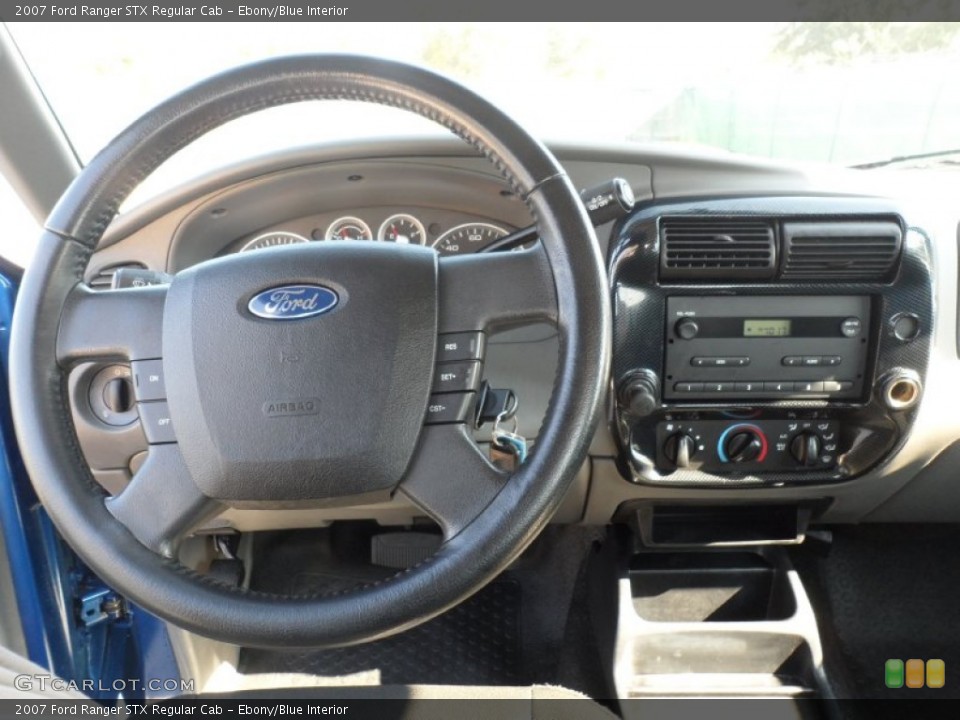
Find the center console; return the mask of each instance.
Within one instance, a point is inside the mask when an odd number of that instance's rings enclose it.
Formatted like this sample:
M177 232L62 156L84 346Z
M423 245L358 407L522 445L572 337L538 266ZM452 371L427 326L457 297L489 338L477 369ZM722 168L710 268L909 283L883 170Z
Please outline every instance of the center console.
M848 480L890 457L910 430L921 395L930 350L933 307L928 238L911 228L899 209L877 198L791 198L745 198L648 205L634 212L617 229L609 258L614 317L613 422L622 450L621 472L632 482L698 486L763 486Z

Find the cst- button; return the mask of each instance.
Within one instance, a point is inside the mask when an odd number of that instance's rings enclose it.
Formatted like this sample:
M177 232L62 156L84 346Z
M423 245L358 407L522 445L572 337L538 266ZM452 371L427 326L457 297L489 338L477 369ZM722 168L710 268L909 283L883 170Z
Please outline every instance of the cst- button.
M457 393L435 394L430 396L425 422L426 425L461 423L465 422L474 399L475 393L469 392Z

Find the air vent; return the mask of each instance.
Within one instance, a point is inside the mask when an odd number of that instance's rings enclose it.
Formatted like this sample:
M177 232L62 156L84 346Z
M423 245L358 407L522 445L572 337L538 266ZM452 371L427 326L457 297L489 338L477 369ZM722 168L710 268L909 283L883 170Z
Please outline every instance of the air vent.
M785 223L783 227L784 246L783 251L784 260L781 277L786 280L853 280L866 281L887 279L894 275L902 244L902 233L899 225L894 222L836 222L832 223Z
M128 263L119 263L103 267L90 278L88 282L89 286L94 290L99 291L110 290L114 274L121 268L142 269L147 269L143 263L135 262Z
M670 279L704 280L771 279L776 271L776 248L775 233L771 223L763 219L713 217L703 218L666 217L661 219L661 278Z

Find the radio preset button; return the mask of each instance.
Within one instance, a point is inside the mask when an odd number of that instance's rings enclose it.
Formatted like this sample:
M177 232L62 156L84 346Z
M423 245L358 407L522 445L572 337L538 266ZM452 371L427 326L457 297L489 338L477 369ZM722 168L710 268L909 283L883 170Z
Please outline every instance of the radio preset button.
M702 392L703 390L703 383L699 382L677 382L674 386L675 391L683 393Z
M735 390L738 392L751 393L762 392L764 384L761 382L739 382L735 384Z
M842 321L840 329L842 335L848 338L853 338L858 336L862 329L862 323L859 317L848 317Z
M793 392L795 383L791 381L785 382L776 382L764 382L764 392Z
M714 393L733 392L735 389L735 383L731 382L708 382L703 384L703 392Z
M823 392L836 392L841 390L841 383L837 381L823 381Z
M814 382L797 382L794 389L798 392L809 393L820 393L824 392L824 383L821 381L816 381Z

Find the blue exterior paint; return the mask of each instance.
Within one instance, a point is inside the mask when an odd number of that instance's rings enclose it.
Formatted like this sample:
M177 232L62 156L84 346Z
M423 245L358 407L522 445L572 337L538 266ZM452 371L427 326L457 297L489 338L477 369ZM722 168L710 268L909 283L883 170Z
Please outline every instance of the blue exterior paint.
M30 530L35 524L29 509L38 505L31 487L25 481L26 475L19 457L13 432L8 390L9 344L11 323L16 287L10 280L0 276L0 384L0 437L5 451L0 458L0 522L9 558L15 593L22 620L23 632L29 659L46 668L59 672L63 665L62 649L51 635L40 594L41 580L38 576L38 565L34 563L31 548L37 542L36 534Z
M33 491L18 452L10 410L8 378L10 329L17 285L0 274L0 525L8 555L28 658L66 680L93 682L92 698L106 700L116 699L113 680L125 680L127 699L165 697L171 693L130 693L131 680L137 680L137 687L145 688L148 679L179 680L179 674L166 629L162 622L139 607L131 606L127 614L117 619L109 618L90 624L83 623L79 615L80 600L101 595L106 588L63 542Z

